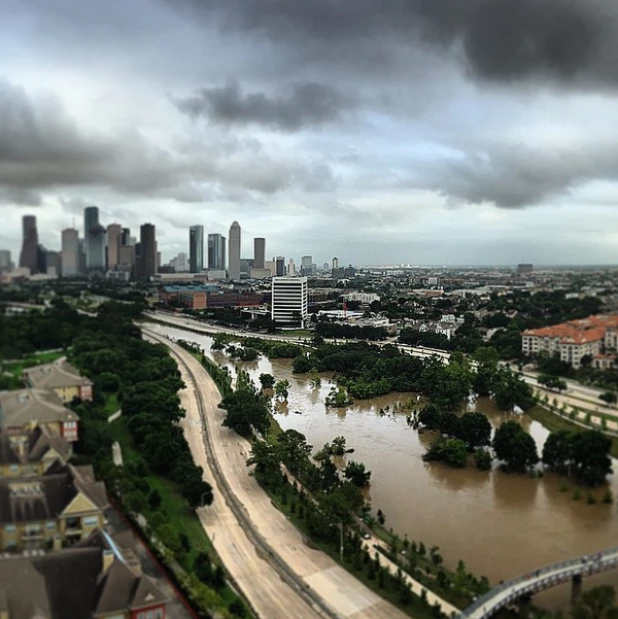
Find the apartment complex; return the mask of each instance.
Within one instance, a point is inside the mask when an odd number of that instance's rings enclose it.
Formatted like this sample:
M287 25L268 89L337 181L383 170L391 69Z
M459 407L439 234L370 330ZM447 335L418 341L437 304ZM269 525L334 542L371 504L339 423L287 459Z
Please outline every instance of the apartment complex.
M0 600L0 616L4 619L19 619L23 617L33 617L49 619L83 619L87 617L95 617L105 619L166 619L166 605L168 601L152 579L142 573L140 564L136 557L133 538L129 539L125 536L113 536L101 531L95 531L68 550L46 554L25 556L7 556L0 558L0 582L11 584L3 588Z
M87 378L80 375L77 369L70 365L64 357L52 363L35 366L24 370L24 380L30 388L53 390L63 403L70 403L75 397L85 401L91 401L93 396L93 383Z
M26 429L19 432L0 432L0 479L34 475L44 475L57 461L65 462L72 456L72 444L57 436L45 425L40 425L33 429Z
M4 551L15 551L45 549L59 550L79 542L95 530L104 528L104 510L108 505L104 482L97 482L91 466L75 467L58 461L41 475L32 474L0 479L0 548Z
M522 352L527 356L532 356L541 353L545 353L551 356L558 356L561 360L575 368L579 368L582 364L582 357L591 357L594 367L605 367L608 361L613 360L618 342L618 315L594 315L584 319L570 321L552 326L524 331L522 335Z
M308 281L306 277L276 277L272 278L271 317L278 327L287 328L303 328L307 319L308 309Z
M21 390L0 392L0 431L5 431L13 434L27 430L33 429L40 425L46 425L51 432L69 442L75 442L78 438L78 426L79 418L77 414L63 405L62 401L54 391L27 388Z

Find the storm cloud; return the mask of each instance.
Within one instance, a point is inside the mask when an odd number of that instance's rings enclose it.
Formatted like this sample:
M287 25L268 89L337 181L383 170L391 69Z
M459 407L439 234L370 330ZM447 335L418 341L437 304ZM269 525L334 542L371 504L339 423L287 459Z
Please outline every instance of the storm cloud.
M194 118L203 116L214 122L226 124L259 124L279 130L294 131L306 127L317 126L340 119L342 109L351 106L351 100L333 89L317 83L297 83L293 85L289 94L269 97L263 93L253 93L243 94L238 83L233 80L222 87L204 88L195 96L178 100L177 105L179 109Z
M295 185L316 187L322 181L316 178L312 162L289 158L266 150L258 140L221 137L210 142L207 149L193 141L176 144L175 149L165 149L151 143L136 131L108 132L105 136L81 130L65 111L57 98L33 98L23 89L6 82L0 82L0 185L6 203L37 206L41 203L40 192L61 187L106 187L118 193L159 196L183 202L202 202L212 195L212 186L217 184L270 194ZM320 177L326 186L332 186L333 179L330 171Z
M430 263L572 259L572 253L603 262L618 261L618 208L618 140L613 131L618 111L618 2L614 0L138 0L85 5L79 0L7 0L0 28L0 201L6 224L0 232L0 244L17 250L22 213L37 213L44 242L55 248L59 232L87 203L100 205L104 223L112 217L132 228L149 219L155 224L164 260L187 248L187 226L202 222L210 232L225 233L235 218L242 224L244 239L266 235L274 256L312 254L318 263L337 254L344 262ZM545 238L548 225L557 231L550 242Z
M302 55L340 65L357 55L361 61L367 49L373 49L375 60L387 65L403 60L398 52L403 47L414 53L423 47L431 47L463 62L470 73L483 80L510 81L531 78L549 79L562 84L573 83L614 86L618 84L618 68L614 60L615 41L618 34L618 5L612 0L443 0L347 0L336 2L329 0L291 0L284 2L277 0L216 0L207 3L196 0L177 0L169 3L189 15L215 20L224 31L239 31L268 39L278 46L284 45Z

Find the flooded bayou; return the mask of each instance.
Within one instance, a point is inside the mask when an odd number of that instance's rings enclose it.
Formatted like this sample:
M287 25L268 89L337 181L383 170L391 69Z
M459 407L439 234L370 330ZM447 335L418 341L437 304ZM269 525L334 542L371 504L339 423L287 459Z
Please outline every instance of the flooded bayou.
M430 433L420 434L409 426L404 413L392 413L396 403L407 401L413 394L391 394L379 398L358 401L345 409L327 409L324 401L332 385L324 375L320 389L311 389L308 375L293 375L291 359L270 360L263 356L254 362L233 362L226 353L209 351L213 338L154 323L151 328L161 334L198 343L213 360L232 369L236 364L248 371L257 385L259 374L268 373L291 382L288 404L276 417L283 429L293 428L303 433L316 450L336 436L343 435L354 452L353 459L364 463L372 473L370 495L374 511L380 508L386 516L386 525L402 536L424 542L427 547L439 546L447 567L454 568L460 558L477 576L486 575L492 584L553 562L618 545L618 514L616 506L600 502L604 489L596 491L597 505L588 505L585 489L579 502L572 498L574 484L567 480L569 491L561 491L562 477L547 473L540 479L506 474L500 471L482 472L470 465L464 469L454 469L440 463L426 463L421 459L427 445L433 438ZM564 584L536 597L538 603L551 608L566 608L570 589ZM477 409L487 414L494 428L509 417L482 398L476 403ZM524 417L522 423L534 438L540 453L548 432L541 424ZM585 580L585 585L618 584L618 571ZM613 495L618 495L618 463L614 461L615 475L609 478Z

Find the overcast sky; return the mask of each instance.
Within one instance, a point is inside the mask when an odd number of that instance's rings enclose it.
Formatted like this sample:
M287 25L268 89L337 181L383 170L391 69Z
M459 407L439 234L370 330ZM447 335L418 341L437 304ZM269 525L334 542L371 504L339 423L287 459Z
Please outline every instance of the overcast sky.
M618 7L616 0L110 0L101 3L76 0L3 0L0 31L0 247L19 251L22 214L37 214L40 240L49 248L60 248L60 231L74 222L81 232L84 205L99 205L103 224L118 222L137 232L140 223L154 222L164 261L188 249L188 226L195 224L226 235L233 219L241 224L244 256L251 257L253 236L266 236L268 254L299 258L309 252L319 264L335 255L345 264L510 264L525 261L546 264L614 264L618 262Z

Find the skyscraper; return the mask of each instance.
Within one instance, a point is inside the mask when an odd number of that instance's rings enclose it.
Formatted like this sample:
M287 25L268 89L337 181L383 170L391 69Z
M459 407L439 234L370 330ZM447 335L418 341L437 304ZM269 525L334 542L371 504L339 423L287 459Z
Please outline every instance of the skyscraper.
M155 235L155 226L147 222L140 227L140 242L139 265L138 276L147 279L155 275L157 271L157 247Z
M122 231L120 224L111 224L107 226L107 270L114 271L119 263L119 250L121 245Z
M38 234L36 221L36 217L31 215L27 215L22 218L22 226L23 232L19 266L29 268L31 273L33 274L38 272Z
M195 225L190 227L189 236L189 268L191 273L200 273L204 268L204 229L202 225Z
M279 277L283 277L285 274L285 257L281 256L276 257L276 276Z
M10 272L11 268L11 252L8 250L0 250L0 273Z
M312 255L306 255L301 257L301 276L308 276L312 274Z
M67 228L62 231L62 236L61 247L62 257L61 261L62 267L62 276L67 277L78 275L80 272L80 243L77 229Z
M226 238L219 234L208 234L208 269L211 270L224 271L226 267Z
M258 269L264 269L265 255L265 238L254 238L254 257L253 268Z
M229 280L236 280L240 279L240 267L241 245L241 228L237 221L234 221L230 227L229 236Z
M85 208L84 213L84 243L86 258L86 266L88 271L105 270L105 228L99 223L99 209L95 206L90 206Z
M332 269L333 271L339 269L339 261L337 257L334 257L332 260Z
M130 228L122 228L121 237L121 245L124 246L132 245L131 240Z
M296 268L294 260L291 257L288 264L287 275L290 276L295 276L296 274Z

